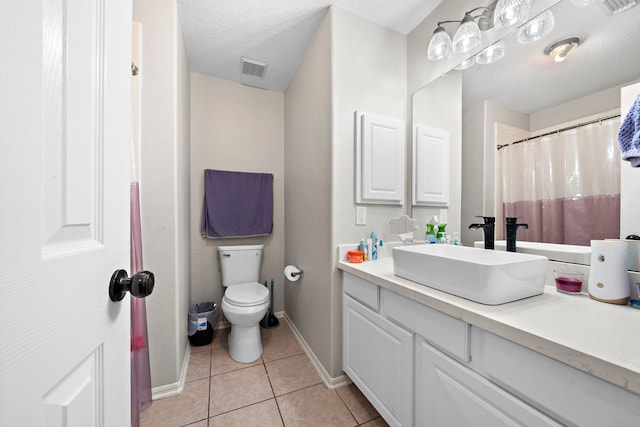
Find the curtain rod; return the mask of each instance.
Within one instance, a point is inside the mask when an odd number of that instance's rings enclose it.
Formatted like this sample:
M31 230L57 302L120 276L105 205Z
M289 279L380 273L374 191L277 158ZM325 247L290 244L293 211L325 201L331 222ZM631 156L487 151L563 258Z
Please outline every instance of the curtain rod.
M585 126L591 124L597 123L608 120L621 117L621 113L608 116L586 122L567 127L552 131L539 135L527 138L513 142L497 146L497 150L513 145L543 137L566 131Z

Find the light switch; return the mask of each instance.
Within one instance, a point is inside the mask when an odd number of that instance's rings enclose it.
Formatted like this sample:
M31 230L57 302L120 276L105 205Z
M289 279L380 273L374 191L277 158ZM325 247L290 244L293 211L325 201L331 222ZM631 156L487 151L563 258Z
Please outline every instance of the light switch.
M356 215L356 225L366 225L366 217L367 213L366 208L365 206L357 206Z

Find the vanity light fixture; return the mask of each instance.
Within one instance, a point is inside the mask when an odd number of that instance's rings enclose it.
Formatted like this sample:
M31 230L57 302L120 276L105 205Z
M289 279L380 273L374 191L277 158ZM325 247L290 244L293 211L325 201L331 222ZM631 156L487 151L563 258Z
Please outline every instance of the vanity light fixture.
M494 17L494 25L498 28L505 28L513 25L525 19L529 12L531 5L531 0L499 0L495 8Z
M471 13L473 10L466 13L454 35L452 43L452 49L453 53L465 53L470 51L481 44L481 39L480 30Z
M476 61L475 56L466 59L456 66L454 69L459 71L467 69L474 65Z
M429 43L427 52L428 54L428 59L432 61L436 61L444 58L448 56L451 52L452 47L451 44L452 42L450 37L441 25L446 22L438 22L438 25Z
M530 43L541 39L548 35L554 27L555 23L554 17L550 9L549 9L533 18L518 28L517 37L519 42L524 43Z
M428 59L435 61L448 57L452 53L457 54L466 53L477 47L481 42L480 30L485 31L493 28L493 9L497 2L495 1L488 7L477 7L465 13L462 21L452 20L439 21L427 48ZM459 26L454 34L453 39L447 34L442 25L448 23L459 23ZM480 14L473 17L472 13L480 10L484 11ZM474 22L477 17L478 23Z
M561 40L552 44L543 51L552 58L553 58L555 62L561 62L565 59L568 54L577 48L580 43L580 39L577 37L574 37L562 40Z
M482 65L495 63L503 57L505 53L505 44L503 39L501 39L484 49L475 56L475 62Z

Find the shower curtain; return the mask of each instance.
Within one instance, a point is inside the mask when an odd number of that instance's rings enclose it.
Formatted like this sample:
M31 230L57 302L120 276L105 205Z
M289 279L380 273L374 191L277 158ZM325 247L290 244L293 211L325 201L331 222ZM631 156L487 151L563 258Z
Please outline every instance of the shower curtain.
M142 41L142 25L134 20L132 28L132 78L131 82L132 100L132 118L131 171L132 181L130 187L130 269L131 275L143 270L142 253L141 226L139 180L138 176L140 153L140 125L141 77L139 71L141 63ZM131 296L131 349L131 427L138 427L140 423L140 415L142 411L151 405L151 384L145 299L139 299Z
M616 139L621 119L616 118L577 127L502 148L498 155L502 176L502 196L504 217L520 217L518 222L528 224L528 229L519 229L518 240L539 242L582 245L589 246L592 239L618 238L620 225L620 154Z
M146 309L145 299L141 299L131 296L131 422L132 427L139 427L139 418L142 411L151 405L151 384L147 332ZM142 253L141 232L139 186L137 182L131 182L131 275L142 270Z

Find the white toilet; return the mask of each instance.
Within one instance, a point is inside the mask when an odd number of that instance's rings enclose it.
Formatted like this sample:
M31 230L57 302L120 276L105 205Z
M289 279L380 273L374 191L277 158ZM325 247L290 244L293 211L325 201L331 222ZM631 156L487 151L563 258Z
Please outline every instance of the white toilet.
M261 355L263 350L261 340L259 323L268 310L270 297L268 289L258 282L262 255L264 245L252 245L248 246L218 246L222 286L226 289L221 304L222 312L231 325L231 329L228 339L228 345L231 358L238 362L245 363L250 363L258 359Z

